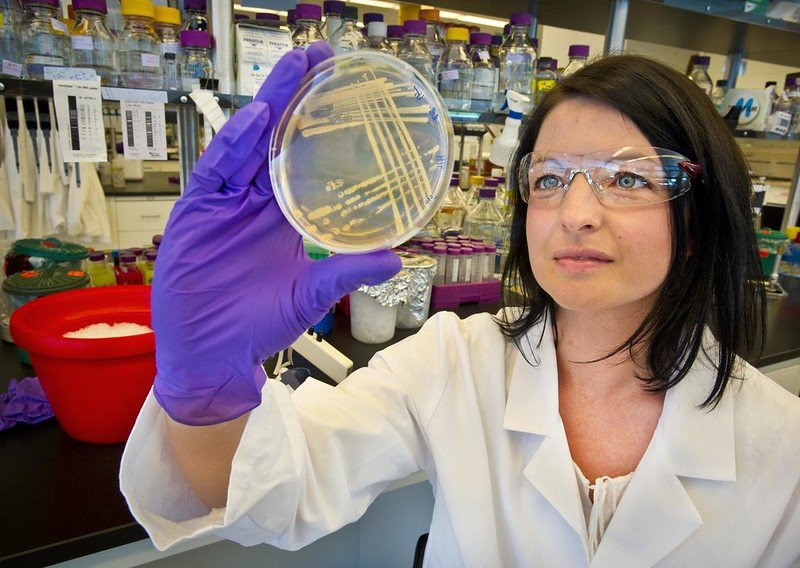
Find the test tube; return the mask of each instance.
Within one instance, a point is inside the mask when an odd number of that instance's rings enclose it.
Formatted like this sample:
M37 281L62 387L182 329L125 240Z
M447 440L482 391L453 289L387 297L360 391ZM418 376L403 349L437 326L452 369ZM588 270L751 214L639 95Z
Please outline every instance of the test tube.
M495 265L496 247L490 244L485 247L484 264L484 268L483 281L494 281Z
M452 247L448 247L447 252L446 269L445 280L447 284L453 284L458 282L460 254L461 254L460 248Z
M483 271L485 264L485 247L481 244L476 244L472 247L474 251L473 257L471 281L474 283L479 283L483 281Z
M461 256L459 268L459 283L471 283L473 256L473 249L469 247L461 247Z
M437 262L437 269L434 278L434 284L440 285L445 283L447 256L447 249L444 245L433 247L433 256Z

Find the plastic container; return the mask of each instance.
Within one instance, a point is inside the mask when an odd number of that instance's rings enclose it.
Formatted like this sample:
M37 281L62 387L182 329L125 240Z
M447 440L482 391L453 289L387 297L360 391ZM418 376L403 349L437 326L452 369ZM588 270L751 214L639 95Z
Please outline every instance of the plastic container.
M105 0L73 0L72 5L76 14L76 19L71 31L71 66L77 67L93 68L101 78L101 84L105 86L116 86L118 79L118 67L116 59L116 39L106 23L105 18L107 8Z
M342 16L345 6L345 2L338 0L325 0L323 3L323 11L325 15L325 21L322 29L323 35L326 40L329 40L339 28L342 23Z
M495 99L495 112L506 111L505 90L511 90L529 97L530 101L523 106L522 113L529 113L533 104L533 83L536 67L536 61L538 56L535 43L529 36L529 30L533 19L529 13L513 13L511 17L510 29L509 34L498 52L499 66L498 90Z
M403 26L399 25L387 25L387 39L391 52L394 56L398 56L399 50L403 42L404 32Z
M710 64L710 57L708 56L696 55L692 57L691 66L692 66L687 76L691 80L696 84L710 97L713 89L713 84L708 73L708 68Z
M133 286L123 288L109 287L77 290L54 294L30 303L17 310L11 318L11 332L17 345L28 352L45 394L62 428L73 438L89 443L120 443L126 440L156 375L154 333L125 337L94 339L63 338L63 334L96 323L118 323L127 322L150 326L150 287Z
M351 334L356 340L370 344L383 343L391 340L395 333L398 307L385 307L366 293L360 291L350 292L350 312Z
M460 250L461 257L459 269L458 279L459 283L468 283L472 281L473 259L474 250L470 247L462 247Z
M142 272L136 264L136 256L132 253L126 251L119 254L119 265L114 267L117 285L139 285L144 284L144 278Z
M315 41L325 39L320 28L322 12L320 6L314 4L298 3L294 10L294 22L295 28L292 34L292 39L295 47L304 48Z
M461 257L461 252L460 247L452 246L448 246L447 251L445 279L445 284L453 284L458 283Z
M374 21L369 23L367 34L368 38L369 48L373 50L393 55L394 54L387 40L387 25L383 22Z
M470 35L466 28L456 27L451 27L446 30L446 47L440 61L439 84L439 90L448 108L452 110L469 110L471 105L471 96L473 80L473 66L471 58L467 51L467 43Z
M145 285L151 285L153 279L155 267L155 263L157 259L157 249L150 249L144 252L145 259L143 273L143 279Z
M61 67L69 65L71 49L70 41L65 24L59 20L59 0L26 0L24 4L25 12L25 18L23 26L24 32L22 36L24 61L28 78L36 79L44 79L44 70L45 66Z
M201 80L214 78L214 70L211 55L211 47L212 43L210 34L204 31L194 30L185 30L180 32L181 45L184 51L184 63L182 69L182 75L184 90L190 91L196 88L205 86Z
M470 37L471 48L470 55L473 66L473 78L471 94L471 109L480 112L487 112L491 111L494 95L497 89L498 73L497 63L490 53L490 49L492 38L491 34L481 33L472 33Z
M453 163L452 126L439 96L416 70L389 55L368 51L360 51L329 59L312 69L302 81L273 135L270 150L270 174L277 201L287 219L307 239L333 252L363 252L392 247L402 243L426 226L444 198ZM386 113L387 104L398 111Z
M446 271L447 247L443 245L434 245L432 253L433 258L437 261L437 270L434 279L434 284L444 284Z
M94 287L112 286L116 285L116 278L114 270L107 262L105 253L101 251L97 251L90 254L87 264L87 272L90 278L91 284Z
M58 266L74 270L82 270L84 266L84 259L88 258L89 254L88 250L81 245L74 243L66 243L54 238L30 238L15 241L6 255L4 263L4 271L7 276L27 270L34 270Z
M366 49L369 45L367 39L357 26L358 14L358 9L353 6L345 6L343 13L342 24L335 34L331 44L336 55L339 55L361 49Z
M436 74L432 56L427 47L425 38L426 30L426 23L420 20L406 20L403 25L404 29L404 35L403 42L399 49L397 56L412 67L431 84L435 84Z
M207 8L207 4L206 0L184 0L184 12L181 30L208 31Z
M161 6L155 6L154 11L155 16L154 27L160 42L159 47L164 84L163 88L169 90L180 90L182 86L181 70L182 52L179 35L181 22L181 16L178 9Z
M562 78L570 76L586 66L590 50L590 46L586 45L570 45L568 51L569 62L561 74Z
M120 36L119 45L120 84L125 87L152 89L160 89L163 85L163 76L160 64L160 54L159 39L153 27L155 15L153 4L150 0L122 0L122 14L125 19L125 27Z
M789 241L788 235L782 232L768 229L762 229L757 231L757 237L761 258L762 275L768 280L772 274L778 272L778 267L776 263L778 256L783 254Z

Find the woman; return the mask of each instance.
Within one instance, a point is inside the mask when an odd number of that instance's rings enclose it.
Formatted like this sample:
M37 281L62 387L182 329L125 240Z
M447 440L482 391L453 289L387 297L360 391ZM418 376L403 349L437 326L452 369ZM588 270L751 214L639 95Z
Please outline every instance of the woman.
M525 129L511 169L517 195L511 249L503 277L522 286L524 307L460 320L452 313L437 313L415 336L388 348L334 389L310 379L292 395L278 381L266 381L259 361L286 346L348 290L390 277L400 266L388 251L310 263L273 199L264 157L270 130L307 66L329 55L329 49L318 45L285 56L253 103L235 115L199 162L185 195L176 206L164 238L153 293L158 375L123 457L121 483L132 510L159 547L212 530L244 544L264 542L296 549L358 518L389 482L421 470L427 473L437 499L424 562L429 566L685 566L786 566L800 561L800 402L734 355L760 336L758 269L745 162L707 97L677 72L643 58L624 56L600 60L562 82L535 111Z

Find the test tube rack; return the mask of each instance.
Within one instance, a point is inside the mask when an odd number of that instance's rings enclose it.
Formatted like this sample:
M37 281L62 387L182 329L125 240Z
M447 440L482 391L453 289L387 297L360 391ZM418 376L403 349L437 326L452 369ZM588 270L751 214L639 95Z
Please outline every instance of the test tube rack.
M431 299L431 309L450 309L466 304L474 304L495 303L501 301L501 284L500 280L495 279L478 283L461 283L441 285L435 283L432 288Z

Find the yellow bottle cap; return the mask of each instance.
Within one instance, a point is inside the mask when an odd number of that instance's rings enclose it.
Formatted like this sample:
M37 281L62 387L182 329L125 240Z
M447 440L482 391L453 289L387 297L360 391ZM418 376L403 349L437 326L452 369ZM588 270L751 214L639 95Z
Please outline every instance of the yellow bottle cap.
M418 19L427 21L431 21L440 22L440 9L419 9L419 17Z
M181 17L179 9L162 6L155 6L154 9L155 21L161 23L176 25L180 26L181 22Z
M462 41L467 42L469 39L469 33L468 29L459 27L451 27L446 30L446 41Z
M470 182L469 180L470 185L480 185L482 186L485 182L485 178L484 176L476 175L472 175L474 176L470 176Z
M800 234L800 227L795 226L791 226L786 228L786 233L790 240L795 241L797 238L798 234Z
M415 4L399 3L398 23L402 25L406 20L416 20L420 18L418 16L419 12L419 5Z
M140 16L154 18L155 16L153 4L151 0L121 0L121 12L123 16Z

